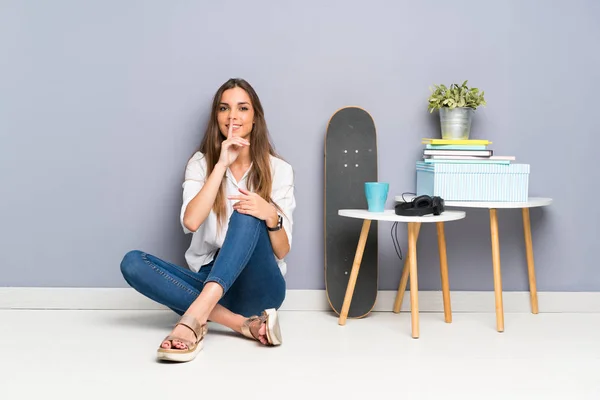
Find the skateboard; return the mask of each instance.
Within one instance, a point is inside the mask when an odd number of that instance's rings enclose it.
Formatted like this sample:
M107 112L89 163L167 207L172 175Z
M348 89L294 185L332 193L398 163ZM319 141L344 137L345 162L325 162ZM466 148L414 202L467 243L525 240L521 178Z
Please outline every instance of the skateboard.
M335 313L340 314L364 220L338 216L338 209L367 209L364 182L377 182L377 145L375 124L369 113L360 107L344 107L335 112L328 123L325 141L324 217L325 245L325 274L326 292L329 303ZM372 220L348 315L349 319L365 317L373 308L377 297L378 281L378 251L377 222Z

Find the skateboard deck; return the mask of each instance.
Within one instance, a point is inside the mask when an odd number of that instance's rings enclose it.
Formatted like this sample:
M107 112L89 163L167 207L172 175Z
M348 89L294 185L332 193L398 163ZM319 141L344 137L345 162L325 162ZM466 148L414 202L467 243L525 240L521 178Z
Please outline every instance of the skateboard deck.
M329 303L334 312L340 315L361 231L363 220L338 216L338 209L367 209L364 182L377 182L377 145L375 124L369 113L358 107L344 107L333 114L327 128L325 143L324 225L325 233L325 275L326 291ZM348 318L360 318L366 316L373 308L377 297L378 281L378 251L377 222L372 220L349 311Z

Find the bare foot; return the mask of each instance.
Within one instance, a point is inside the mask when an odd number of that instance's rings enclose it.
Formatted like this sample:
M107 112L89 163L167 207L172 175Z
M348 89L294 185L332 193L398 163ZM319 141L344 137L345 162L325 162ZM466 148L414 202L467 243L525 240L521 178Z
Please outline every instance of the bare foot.
M267 337L266 334L266 323L262 322L259 320L254 320L250 325L250 330L253 336L259 340L263 345L267 345L268 343Z
M188 341L195 344L196 338L195 333L191 329L186 326L182 325L177 325L172 331L171 335ZM165 340L161 345L162 348L167 349L173 348L183 350L187 349L187 345L177 340Z

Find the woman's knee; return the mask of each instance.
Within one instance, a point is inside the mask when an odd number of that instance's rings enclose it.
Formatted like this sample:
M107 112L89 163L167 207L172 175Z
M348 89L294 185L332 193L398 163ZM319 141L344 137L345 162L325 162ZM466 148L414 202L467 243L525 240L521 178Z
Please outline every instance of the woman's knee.
M141 268L144 264L143 256L144 252L137 250L132 250L125 254L120 264L120 269L123 276L128 283L131 283L139 273Z
M254 225L259 224L263 221L253 216L245 214L239 213L238 211L234 211L231 216L230 219L229 223L230 225L235 224L252 224Z

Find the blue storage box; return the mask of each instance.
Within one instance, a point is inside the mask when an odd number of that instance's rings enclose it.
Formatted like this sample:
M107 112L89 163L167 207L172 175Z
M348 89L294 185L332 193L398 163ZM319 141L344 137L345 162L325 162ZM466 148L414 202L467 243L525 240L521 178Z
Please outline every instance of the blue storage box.
M426 163L420 160L416 163L417 181L416 195L439 196L448 201L493 201L520 202L527 201L528 195L530 164L472 164L450 163Z

